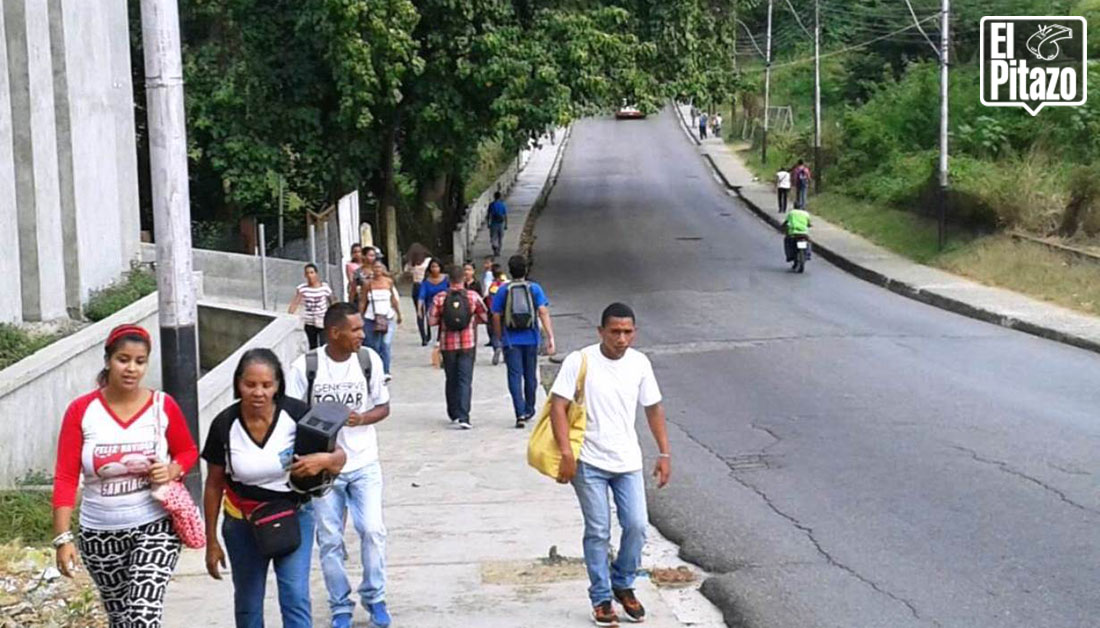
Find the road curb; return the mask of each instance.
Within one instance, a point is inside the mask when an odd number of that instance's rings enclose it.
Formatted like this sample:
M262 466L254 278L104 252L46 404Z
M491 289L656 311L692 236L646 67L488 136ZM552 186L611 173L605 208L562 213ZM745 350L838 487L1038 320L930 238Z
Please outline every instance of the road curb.
M537 238L534 232L538 218L546 205L559 177L562 164L573 129L573 124L570 124L564 132L548 176L539 195L529 211L526 219L520 239L519 254L524 256L528 262L528 271L534 264L533 248Z
M852 275L906 297L941 309L982 321L1094 352L1100 353L1100 342L1082 336L1018 319L1013 316L971 304L937 292L924 289L905 281L899 280L862 265L841 253L815 241L812 249L831 263ZM705 152L701 155L726 188L734 192L748 209L782 234L782 223L771 213L761 208L741 192L740 186L732 185L710 155ZM682 114L674 102L681 125L687 130Z

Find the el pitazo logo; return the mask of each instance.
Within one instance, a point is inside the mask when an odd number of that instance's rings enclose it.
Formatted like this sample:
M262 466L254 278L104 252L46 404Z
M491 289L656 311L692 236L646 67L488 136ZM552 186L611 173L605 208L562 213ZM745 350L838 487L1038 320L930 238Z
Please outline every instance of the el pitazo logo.
M980 46L981 102L987 106L1022 107L1034 116L1045 106L1077 106L1085 103L1087 98L1086 21L1082 16L988 16L981 19Z

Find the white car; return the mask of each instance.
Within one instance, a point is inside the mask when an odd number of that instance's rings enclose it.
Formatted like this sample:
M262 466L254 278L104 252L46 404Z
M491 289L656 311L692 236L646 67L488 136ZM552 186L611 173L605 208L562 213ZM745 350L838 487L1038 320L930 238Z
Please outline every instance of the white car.
M641 119L646 117L646 114L635 107L624 103L617 111L615 115L617 119Z

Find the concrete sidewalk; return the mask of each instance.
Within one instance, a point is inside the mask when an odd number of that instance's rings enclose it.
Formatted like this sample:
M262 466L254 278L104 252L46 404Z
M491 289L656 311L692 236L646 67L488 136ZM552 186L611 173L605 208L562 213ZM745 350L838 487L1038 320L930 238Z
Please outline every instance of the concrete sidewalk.
M496 259L507 273L507 258L520 252L523 234L531 212L554 174L568 145L571 129L567 127L556 130L555 141L551 143L549 134L539 137L540 147L533 151L528 162L505 200L508 212L508 228L504 233L500 256ZM471 260L476 264L478 280L482 276L481 261L492 252L487 222L482 225L473 243Z
M395 340L392 415L379 425L380 447L385 476L385 513L388 530L389 605L397 626L503 628L553 628L590 625L584 566L573 559L581 557L582 521L573 491L542 477L526 465L525 452L528 430L514 429L504 367L489 365L490 352L481 351L474 377L473 431L454 431L445 414L442 371L430 367L430 350L420 346L414 326L404 323ZM168 588L165 627L233 627L232 586L228 575L219 583L206 575L203 551L185 550L176 577ZM650 612L648 624L658 628L689 626L716 628L723 625L719 612L694 587L657 589L646 576L637 581L638 595ZM676 558L678 549L651 527L643 567L676 567L685 563ZM315 626L328 626L329 613L317 555L311 580ZM265 611L269 627L281 625L273 576L269 581ZM350 570L355 585L361 573L357 540L349 525ZM568 563L553 568L539 564L554 545ZM354 626L368 625L362 610L357 609Z
M947 272L919 264L887 250L813 215L812 235L815 252L854 275L908 297L963 315L1100 353L1100 319L1003 289L984 285ZM719 138L709 138L701 142L690 122L690 106L676 105L678 118L684 131L699 148L700 153L711 165L718 179L766 222L779 230L783 214L779 214L775 190L771 182L758 180L732 148ZM813 213L812 195L809 200L809 211Z

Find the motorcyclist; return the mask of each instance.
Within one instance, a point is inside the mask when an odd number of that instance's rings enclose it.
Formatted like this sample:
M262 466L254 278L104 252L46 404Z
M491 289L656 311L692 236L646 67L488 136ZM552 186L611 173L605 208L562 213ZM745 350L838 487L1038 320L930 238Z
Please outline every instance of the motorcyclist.
M796 243L800 238L809 241L809 230L811 226L810 214L804 209L792 209L787 212L784 224L786 235L784 241L784 246L787 263L796 263ZM806 249L806 259L810 258L810 248Z

